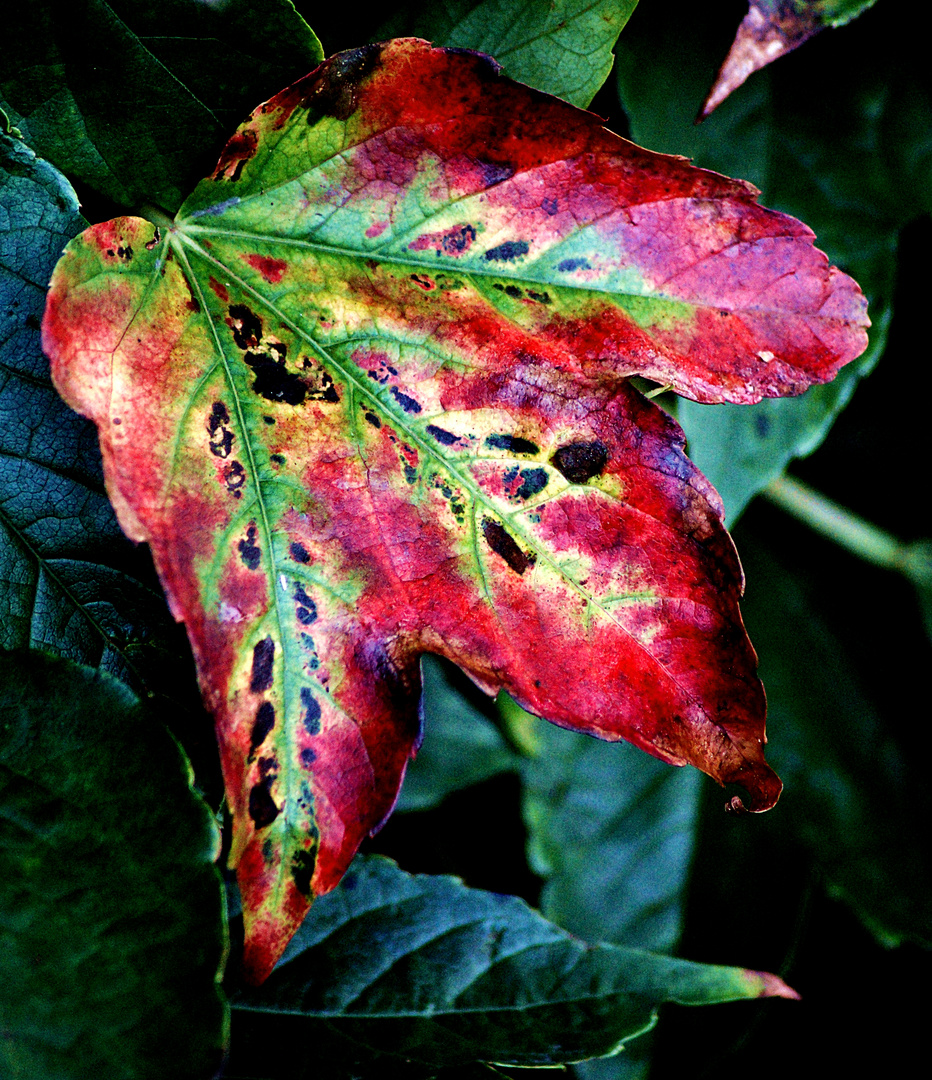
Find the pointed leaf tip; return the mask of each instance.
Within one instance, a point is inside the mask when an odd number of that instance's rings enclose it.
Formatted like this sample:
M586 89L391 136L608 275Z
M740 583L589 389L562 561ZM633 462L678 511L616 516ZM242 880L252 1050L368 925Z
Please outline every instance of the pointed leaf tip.
M830 267L801 222L759 207L749 186L636 147L606 131L595 117L494 74L483 58L402 39L335 58L255 111L228 146L221 169L199 185L168 230L131 217L95 226L71 244L53 276L42 332L59 392L98 424L108 490L127 533L148 542L175 615L186 623L206 700L216 717L248 936L247 963L256 982L272 967L315 896L334 888L364 837L388 815L419 739L420 654L430 651L452 660L492 694L502 688L537 716L610 740L623 738L672 764L692 763L722 782L742 785L755 812L775 804L780 783L763 760L765 699L738 607L743 578L716 493L686 457L682 430L626 378L640 372L702 400L752 401L826 380L860 349L866 318L857 285Z
M801 996L778 976L772 973L747 969L745 973L746 977L756 983L758 988L756 996L761 998L772 997L780 997L791 1000L801 1000Z

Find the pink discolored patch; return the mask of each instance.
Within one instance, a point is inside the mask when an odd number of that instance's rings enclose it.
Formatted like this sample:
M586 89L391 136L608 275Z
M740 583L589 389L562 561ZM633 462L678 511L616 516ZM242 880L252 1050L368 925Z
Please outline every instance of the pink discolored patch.
M433 250L439 253L458 257L467 252L476 238L477 230L473 225L466 223L440 232L426 233L408 245L409 250L414 251Z
M222 302L227 303L229 300L229 292L225 285L212 276L209 279L209 286Z
M386 220L382 220L375 223L365 230L365 236L370 239L376 238L382 234L390 223Z
M286 261L256 254L243 254L241 258L259 272L266 281L271 284L278 284L287 270L289 265Z

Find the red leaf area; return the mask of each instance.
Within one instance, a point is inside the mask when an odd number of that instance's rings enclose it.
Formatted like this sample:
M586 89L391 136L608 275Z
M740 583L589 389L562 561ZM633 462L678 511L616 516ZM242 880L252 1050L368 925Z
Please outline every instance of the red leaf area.
M671 764L693 763L720 781L743 785L752 811L773 806L781 785L763 759L765 699L737 605L743 579L716 493L687 459L679 426L624 378L637 371L705 400L752 400L826 379L864 347L865 306L855 283L828 265L803 224L758 207L750 187L637 148L604 130L595 117L504 79L487 59L403 40L335 57L253 113L163 237L149 222L127 218L93 227L70 246L53 279L43 330L59 392L99 426L108 490L128 535L149 543L175 615L187 624L206 701L216 716L247 932L245 964L254 981L266 977L315 896L335 886L364 838L389 814L419 737L420 656L427 651L450 658L491 695L504 688L530 712L610 741L625 738Z

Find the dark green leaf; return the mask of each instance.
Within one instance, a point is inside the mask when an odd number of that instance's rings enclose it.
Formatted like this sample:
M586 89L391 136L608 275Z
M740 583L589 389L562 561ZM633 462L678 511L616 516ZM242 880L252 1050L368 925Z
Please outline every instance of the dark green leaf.
M547 881L540 900L542 913L567 930L591 942L600 941L663 952L673 949L680 935L683 895L692 853L700 777L695 771L674 768L638 751L629 744L603 742L547 724L525 714L531 754L524 764L525 791L524 812L529 839L529 863ZM519 708L509 700L505 707L512 716Z
M209 809L191 789L188 764L162 725L120 684L86 668L31 652L0 656L0 1017L0 1075L47 1080L202 1078L213 1076L221 1056L227 1013L217 985L225 948L222 893L214 864L220 839Z
M783 819L814 857L833 891L843 896L881 940L891 945L905 939L932 945L932 880L928 860L928 831L911 811L902 780L904 770L901 754L864 692L843 647L816 612L811 598L800 579L759 545L743 537L742 550L750 584L742 611L761 652L761 673L768 691L768 752L787 782L780 806Z
M47 281L65 243L84 227L75 195L65 178L17 139L0 134L0 206L4 226L0 236L0 313L3 317L0 362L0 647L8 649L34 646L60 653L77 661L103 667L140 685L140 672L171 646L175 630L162 598L135 576L145 567L119 529L103 487L94 427L67 408L53 389L38 339Z
M448 795L499 773L516 769L518 760L486 713L490 706L481 691L474 690L475 697L485 699L477 702L467 690L468 680L458 670L427 653L421 660L423 694L422 706L424 738L416 758L409 764L396 810L420 810L435 806Z
M472 49L492 55L512 78L586 108L612 70L612 48L635 7L638 0L526 0L518 5L510 0L420 0L409 5L380 28L380 38L412 34L431 40L434 44Z
M871 348L857 363L845 367L833 383L811 389L801 398L766 402L738 410L728 405L711 409L682 399L676 412L688 435L691 457L721 492L732 521L751 497L777 475L791 458L810 453L818 446L859 381L882 354L889 320L898 231L903 224L930 206L929 159L932 152L932 111L921 49L903 40L899 23L892 17L855 23L839 35L827 35L745 84L698 128L692 122L730 36L729 15L677 2L641 11L618 45L619 86L635 140L653 149L690 155L698 165L747 178L763 190L762 203L803 217L816 231L818 246L861 283L871 302Z
M304 74L323 58L318 40L288 0L233 0L219 5L188 0L74 0L66 6L51 0L35 0L11 8L4 21L4 48L0 57L0 103L37 151L71 176L126 207L154 202L173 212L197 179L209 170L236 124L257 104Z
M541 896L541 912L564 928L590 942L603 941L663 952L674 949L680 934L689 868L693 851L700 778L695 772L673 768L624 744L606 744L538 721L505 697L498 703L529 754L524 764L524 811L531 867L547 880ZM625 1053L574 1067L583 1080L630 1080L648 1075L652 1034L645 1034L625 1046Z
M453 878L407 875L382 857L358 858L336 891L318 899L272 975L261 988L245 991L234 1000L233 1069L250 1076L250 1068L275 1069L268 1046L301 1047L300 1060L288 1063L288 1077L321 1076L321 1070L366 1061L379 1052L435 1066L482 1060L528 1065L571 1061L607 1053L652 1025L657 1004L666 1001L694 1004L791 993L776 977L739 969L707 966L609 945L589 946L554 926L516 898L469 889Z

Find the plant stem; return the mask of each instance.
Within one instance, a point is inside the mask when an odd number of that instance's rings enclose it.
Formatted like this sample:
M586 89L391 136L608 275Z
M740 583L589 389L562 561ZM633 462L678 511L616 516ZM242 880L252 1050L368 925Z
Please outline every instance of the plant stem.
M911 547L799 481L783 475L772 482L762 492L769 500L854 554L880 567L910 574Z

